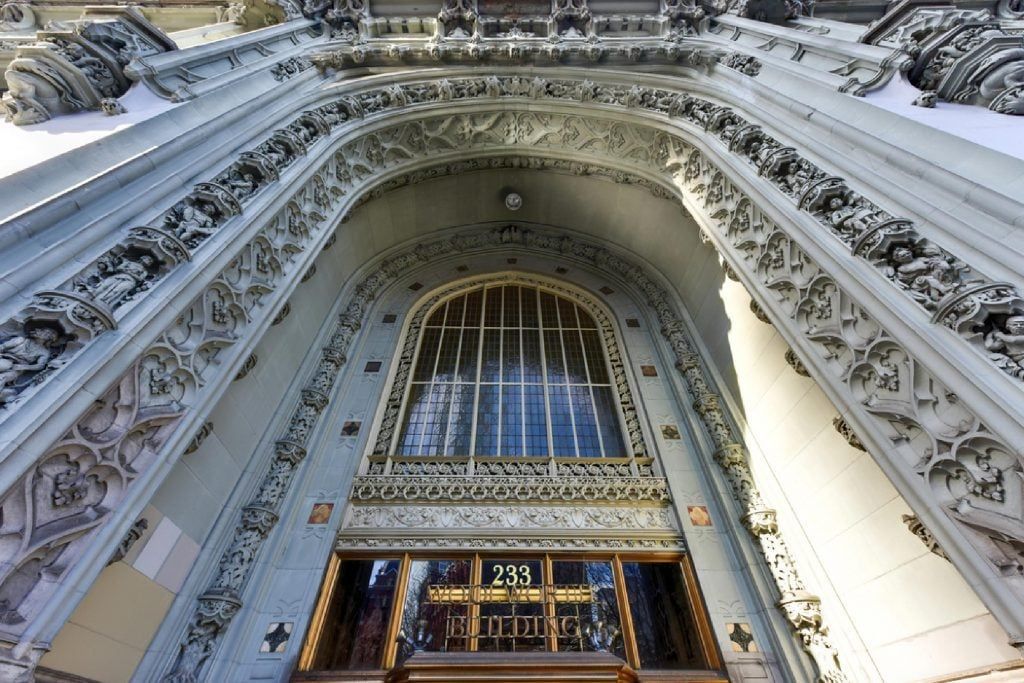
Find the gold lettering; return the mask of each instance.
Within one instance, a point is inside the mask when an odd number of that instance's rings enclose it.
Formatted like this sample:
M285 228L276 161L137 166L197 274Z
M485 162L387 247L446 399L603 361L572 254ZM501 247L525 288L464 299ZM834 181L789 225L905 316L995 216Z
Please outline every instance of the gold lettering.
M579 627L577 618L573 616L568 616L561 619L560 628L561 634L565 636L574 638L579 636Z
M462 616L450 616L448 619L448 626L446 636L448 638L463 638L466 634L466 617Z

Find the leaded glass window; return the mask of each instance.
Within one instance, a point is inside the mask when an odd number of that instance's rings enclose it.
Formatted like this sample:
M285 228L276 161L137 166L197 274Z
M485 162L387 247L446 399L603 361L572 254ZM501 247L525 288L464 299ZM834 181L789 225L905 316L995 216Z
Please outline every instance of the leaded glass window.
M622 457L629 454L624 444L619 406L610 376L603 339L592 314L574 302L536 285L482 285L438 304L425 319L408 391L402 427L395 450L397 455Z

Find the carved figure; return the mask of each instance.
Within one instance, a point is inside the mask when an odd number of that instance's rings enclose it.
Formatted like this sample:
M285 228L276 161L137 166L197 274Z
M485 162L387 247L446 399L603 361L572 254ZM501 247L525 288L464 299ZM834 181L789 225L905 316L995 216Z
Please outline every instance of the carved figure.
M829 200L827 211L827 221L845 241L851 241L877 223L878 211L872 207L858 204L859 196L851 194L846 200L839 197L835 197Z
M147 289L156 266L156 261L150 254L142 254L134 258L127 256L102 260L98 265L99 275L94 277L91 282L78 283L77 289L87 293L95 300L114 308L141 291Z
M58 355L61 336L53 327L39 326L27 330L22 334L17 334L0 343L0 407L7 405L20 391L15 385L28 375L40 373L48 367L54 367L54 359Z
M214 219L197 206L195 202L189 201L184 201L175 206L170 215L165 219L169 226L182 241L188 243L198 242L212 234L216 228Z
M100 102L101 111L106 115L111 116L126 113L125 107L115 98L103 98Z
M933 108L936 106L937 98L937 93L933 90L925 90L911 103L915 106L918 106L924 108Z
M899 246L893 249L890 257L891 275L896 282L901 285L917 300L929 309L934 309L936 304L943 296L955 290L962 284L959 277L965 266L950 256L943 255L935 246L925 245L918 248L918 253L909 247Z
M1006 318L1001 329L997 327L993 328L985 337L984 342L986 349L993 352L994 360L1006 371L1014 377L1024 378L1024 315L1013 315Z
M237 170L233 170L229 175L225 182L232 194L240 201L244 200L255 193L257 185L254 177L252 173L242 173Z

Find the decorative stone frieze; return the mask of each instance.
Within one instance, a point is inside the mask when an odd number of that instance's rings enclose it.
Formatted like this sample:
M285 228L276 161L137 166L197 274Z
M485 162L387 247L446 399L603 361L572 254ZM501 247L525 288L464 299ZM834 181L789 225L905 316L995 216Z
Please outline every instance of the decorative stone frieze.
M174 42L147 20L136 7L91 7L85 9L82 20L48 26L37 34L37 41L18 45L14 59L8 66L4 77L9 88L0 102L5 110L7 119L18 126L39 123L58 115L84 110L101 110L103 100L121 97L131 84L123 69L133 58L176 50ZM5 13L10 5L4 4Z
M213 423L207 420L200 428L189 442L185 449L184 454L190 454L196 452L201 446L206 439L213 432Z
M292 57L277 64L271 70L272 76L278 81L284 81L298 75L304 71L313 67L313 64L306 57Z
M846 420L841 416L836 416L832 422L834 428L847 442L852 447L863 452L867 450L863 443Z
M949 559L932 534L916 515L902 515L902 520L911 532L920 539L930 552L948 561Z
M123 559L134 545L142 536L149 526L148 520L144 518L139 518L128 530L115 551L106 564L110 565Z
M386 502L406 504L420 502L478 503L506 501L520 503L540 502L550 504L568 504L584 502L590 504L613 503L641 506L662 505L668 503L670 499L666 481L662 478L644 477L610 477L546 476L542 474L479 478L475 477L386 475L357 476L353 481L350 499L355 502ZM433 458L443 463L446 458Z
M810 376L808 371L800 359L792 349L789 349L785 352L784 357L788 365L799 375L806 377Z
M510 530L525 531L544 529L583 532L610 530L658 531L679 533L672 519L673 513L667 508L599 506L595 507L522 505L512 506L479 505L427 506L403 505L357 505L352 508L340 534L346 535L351 531L428 528L441 531L457 529L490 530L508 535Z
M360 535L352 534L338 537L336 544L337 550L475 550L486 549L490 551L503 549L549 551L651 551L686 552L686 544L682 537L657 537L633 536L625 538L617 537L594 537L572 538L561 535L553 537L533 537L526 535L513 537L497 535L485 537L440 537Z
M989 10L961 9L951 5L922 6L905 0L891 6L885 16L862 37L863 42L898 48L915 59L908 73L910 81L921 90L947 102L979 105L1004 114L1024 115L1024 33L1019 25L1020 11L1014 12L1009 2L999 6L999 16L993 16Z

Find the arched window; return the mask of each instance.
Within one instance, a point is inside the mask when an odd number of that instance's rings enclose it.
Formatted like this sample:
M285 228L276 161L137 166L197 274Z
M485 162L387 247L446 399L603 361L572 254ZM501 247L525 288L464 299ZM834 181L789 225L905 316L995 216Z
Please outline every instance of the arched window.
M470 289L437 304L424 320L405 400L401 431L394 448L394 455L621 457L631 455L624 441L620 408L601 331L590 313L574 301L539 286L520 284L489 284Z

